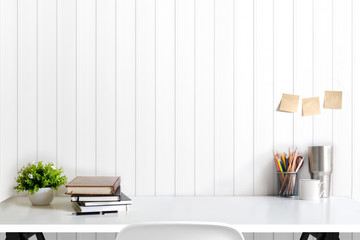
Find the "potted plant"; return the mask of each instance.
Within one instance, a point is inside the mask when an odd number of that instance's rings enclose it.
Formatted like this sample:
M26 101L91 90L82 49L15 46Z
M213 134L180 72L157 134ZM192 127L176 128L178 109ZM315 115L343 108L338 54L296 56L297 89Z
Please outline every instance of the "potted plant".
M56 168L53 162L44 164L41 160L40 162L29 163L21 168L18 172L18 177L17 175L16 181L18 185L13 188L18 191L16 192L27 191L28 193L28 197L33 205L49 205L53 199L54 194L53 190L58 190L59 187L67 183L67 177L63 174L63 170L60 168Z

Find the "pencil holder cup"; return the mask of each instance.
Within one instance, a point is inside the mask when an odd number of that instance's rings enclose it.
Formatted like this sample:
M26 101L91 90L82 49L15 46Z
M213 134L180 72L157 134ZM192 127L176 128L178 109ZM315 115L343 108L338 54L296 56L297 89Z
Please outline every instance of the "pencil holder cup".
M278 178L278 195L280 196L289 197L293 197L298 195L298 172L277 172Z

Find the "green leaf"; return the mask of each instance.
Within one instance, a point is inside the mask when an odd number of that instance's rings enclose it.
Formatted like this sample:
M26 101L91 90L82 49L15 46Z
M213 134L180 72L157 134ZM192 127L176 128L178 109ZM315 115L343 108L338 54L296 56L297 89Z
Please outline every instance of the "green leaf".
M40 188L49 187L56 190L61 186L67 183L67 177L63 173L63 169L55 167L54 163L50 162L45 164L44 165L42 161L38 162L29 163L21 168L18 172L18 176L16 180L17 185L13 188L18 192L23 191L27 191L32 194L40 189Z

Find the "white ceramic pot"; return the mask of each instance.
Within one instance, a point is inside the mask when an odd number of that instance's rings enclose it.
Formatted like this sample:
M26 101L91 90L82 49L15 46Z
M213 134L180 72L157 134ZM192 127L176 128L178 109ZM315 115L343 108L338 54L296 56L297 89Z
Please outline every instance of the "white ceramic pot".
M32 196L29 192L28 195L28 197L30 201L33 205L42 206L49 205L52 201L54 197L54 192L52 188L40 188L39 191L35 192Z

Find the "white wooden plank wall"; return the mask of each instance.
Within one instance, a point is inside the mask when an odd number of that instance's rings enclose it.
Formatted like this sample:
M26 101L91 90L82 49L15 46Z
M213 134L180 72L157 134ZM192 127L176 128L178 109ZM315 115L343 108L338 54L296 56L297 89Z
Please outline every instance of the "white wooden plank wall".
M136 164L136 194L141 195L155 195L155 190L156 158L155 154L156 132L155 126L156 120L155 110L156 110L155 100L156 92L156 73L155 69L156 65L156 43L155 39L156 23L155 19L156 13L155 0L150 1L146 0L138 0L136 3L136 23L135 27L136 31L136 74L135 78L136 86L136 137L136 156L135 160ZM129 79L130 82L135 79Z
M352 171L348 172L352 167L352 146L353 142L352 135L353 127L352 98L353 94L352 61L352 0L338 1L340 0L334 0L333 3L333 89L341 89L343 92L343 109L340 111L333 110L333 143L336 148L334 148L334 159L336 160L334 166L334 176L333 193L337 195L348 196L352 196ZM336 181L337 178L341 178L341 181Z
M353 95L353 99L352 101L353 105L352 112L353 122L352 138L353 140L352 153L354 157L355 150L360 146L360 127L357 123L360 119L360 114L357 110L360 106L360 98L359 94L355 94L358 89L360 89L360 81L356 81L360 78L360 69L353 66L358 66L360 63L360 14L355 13L360 11L360 1L352 1L352 13L351 11L352 18L352 40L351 44L353 49L352 50L352 72L353 86L352 91ZM358 172L360 165L358 162L353 160L352 162L353 166L352 177L352 185L353 187L352 192L354 199L360 199L360 191L358 187L360 183L360 179L359 174L355 174Z
M234 3L234 58L234 107L234 179L234 195L252 195L254 192L254 165L252 160L254 155L254 150L253 146L254 140L254 104L253 100L254 96L254 84L252 84L254 79L254 33L254 5L252 0L236 0ZM243 82L248 82L251 84L243 84Z
M117 174L121 176L123 180L122 188L124 192L127 192L131 195L135 195L136 189L136 133L136 112L135 108L136 98L136 83L135 79L136 75L136 30L135 26L136 20L136 1L116 1L116 39L116 98L116 152Z
M156 63L156 90L156 127L156 140L155 144L156 168L155 183L156 195L175 195L175 107L175 23L175 1L161 0L156 0Z
M215 34L214 23L215 16L214 7L214 0L195 0L195 7L195 81L195 195L215 195L215 153L214 149L215 143L215 132L214 117L215 111L214 107L215 95L214 87L215 81L213 69L215 61L214 42L214 32Z
M18 65L17 56L18 52L17 31L17 3L13 1L8 0L4 1L1 1L0 6L0 79L0 160L0 201L12 195L12 185L7 183L9 179L13 180L16 174L18 153L17 140L17 124L18 114L17 110L18 102L17 96L18 90Z
M314 71L313 64L313 0L295 0L294 3L294 49L294 93L306 98L314 96L313 85L314 80L313 75ZM313 122L315 117L303 117L299 114L294 114L294 145L298 146L300 154L306 159L308 158L307 153L308 149L307 146L313 145ZM308 170L308 164L304 164L299 176L302 178L310 178L310 174ZM301 112L301 107L297 110Z
M294 70L293 72L294 64L294 24L294 1L280 0L274 0L273 11L273 42L273 65L274 103L274 107L277 108L280 102L283 93L294 94ZM274 111L274 147L276 151L285 151L290 147L294 149L294 113L286 114L279 111ZM277 177L276 179L275 186L277 186Z
M314 13L313 18L313 68L314 73L313 88L313 96L320 96L320 99L324 99L324 90L333 90L333 67L333 55L332 26L332 1L321 0L313 2L313 9ZM314 125L313 134L314 138L313 143L315 145L328 145L333 143L333 119L332 110L326 109L321 109L321 115L314 117ZM336 167L336 159L334 165ZM334 190L333 186L331 190Z
M57 77L57 7L56 0L37 0L37 59L38 63L37 70L37 103L36 105L38 110L37 115L37 131L38 139L37 144L38 160L43 161L56 163L57 159ZM24 81L26 81L26 77L24 76Z
M77 63L77 52L76 48L77 44L77 25L73 22L77 23L77 1L69 0L57 1L58 11L58 16L57 20L58 24L57 39L58 43L57 48L57 104L57 122L58 126L57 133L57 162L59 166L62 166L67 173L68 178L71 179L77 175L77 127ZM60 190L61 194L65 192L65 186Z
M195 68L194 70L195 62L195 23L195 0L176 0L175 3L175 195L195 195L195 137L195 106ZM209 158L208 164L214 164ZM214 149L207 149L210 151L214 151Z
M253 102L254 106L253 112L254 120L253 135L254 139L253 144L253 184L252 189L254 195L271 195L275 193L275 173L274 164L268 156L274 149L274 110L275 108L273 99L274 95L274 77L273 72L274 66L273 39L273 2L265 0L254 0L253 18L254 24L254 44L253 48L254 56L254 64L253 68L254 74L253 80L254 92ZM252 102L248 98L247 103ZM242 151L248 151L248 149L242 149ZM242 112L245 115L250 113ZM251 133L243 134L246 135L251 135ZM247 179L242 180L247 182Z
M272 150L284 151L297 146L306 155L308 145L334 144L334 157L333 194L360 198L359 164L354 151L360 146L360 99L356 93L360 90L360 56L360 7L359 0L273 0L183 0L60 0L1 0L0 6L0 200L11 195L17 169L26 163L38 160L55 162L64 169L70 179L77 175L121 175L123 191L131 195L266 195L276 193L276 178L271 155ZM321 104L325 90L343 90L343 110L322 109L321 116L301 117L301 104L296 114L276 112L282 93L293 93L305 97L320 96ZM249 234L250 239L270 238L279 240L278 234ZM301 176L309 177L306 163ZM88 238L79 233L75 238Z
M76 92L76 106L76 150L77 154L76 167L76 175L96 175L96 159L97 161L96 134L97 131L96 126L96 108L97 104L96 99L96 80L97 74L96 69L96 54L97 50L96 33L96 0L77 0L76 41L76 60L77 70L76 83L77 81Z
M215 157L215 195L234 195L234 106L234 47L234 36L233 32L234 26L234 10L234 1L230 0L215 0L215 31L215 38L214 42L215 54L215 64L214 68L215 82Z

